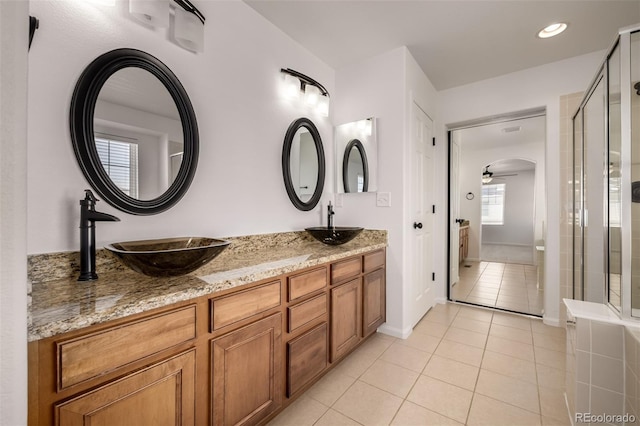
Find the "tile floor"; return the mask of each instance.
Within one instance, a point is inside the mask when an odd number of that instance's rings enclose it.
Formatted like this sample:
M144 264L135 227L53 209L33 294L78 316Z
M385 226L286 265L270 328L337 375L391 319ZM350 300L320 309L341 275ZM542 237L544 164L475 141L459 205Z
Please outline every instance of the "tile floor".
M270 422L269 426L292 425L298 426L311 425L489 425L493 426L570 425L564 399L565 329L543 325L542 320L449 303L433 307L416 327L408 339L403 340L377 333L345 359L278 416Z
M481 259L484 261L512 263L527 264L534 265L534 256L535 252L533 246L523 246L503 244L489 244L485 243L481 245Z
M492 262L478 262L466 261L460 265L459 273L460 279L452 288L451 295L452 300L468 302L485 306L496 307L534 315L542 315L544 303L544 292L537 288L537 267L533 265L516 264Z

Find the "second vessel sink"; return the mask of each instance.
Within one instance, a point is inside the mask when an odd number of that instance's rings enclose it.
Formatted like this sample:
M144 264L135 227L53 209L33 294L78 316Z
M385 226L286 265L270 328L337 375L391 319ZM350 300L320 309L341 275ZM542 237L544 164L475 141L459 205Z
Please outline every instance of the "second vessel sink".
M195 270L209 262L223 251L231 243L224 240L202 237L186 237L182 238L173 238L113 243L104 247L114 254L126 265L135 271L150 276L163 277L184 275Z
M364 229L360 227L311 227L304 229L309 233L317 240L328 245L340 245L352 240L354 238Z

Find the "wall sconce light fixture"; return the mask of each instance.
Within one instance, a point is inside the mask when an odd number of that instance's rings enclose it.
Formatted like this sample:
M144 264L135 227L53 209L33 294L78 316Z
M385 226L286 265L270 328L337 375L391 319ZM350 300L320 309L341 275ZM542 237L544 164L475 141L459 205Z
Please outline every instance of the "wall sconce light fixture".
M306 106L315 110L320 115L326 117L329 115L330 97L328 92L325 87L315 80L301 73L291 69L280 69L284 76L283 93L284 97L291 99L299 99L303 97Z
M174 32L173 36L176 42L185 49L201 53L204 49L204 30L205 16L188 0L168 0L129 0L129 11L131 15L145 23L155 27L168 28L170 17L170 4L176 3L175 11Z
M358 131L364 135L365 136L370 136L372 135L373 123L373 118L371 117L358 121L357 124Z

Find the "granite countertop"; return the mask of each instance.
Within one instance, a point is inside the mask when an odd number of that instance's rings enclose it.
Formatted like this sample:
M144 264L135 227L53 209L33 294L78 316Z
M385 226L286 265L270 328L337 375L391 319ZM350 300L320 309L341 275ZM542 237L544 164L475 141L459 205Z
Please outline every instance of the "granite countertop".
M43 273L32 275L32 286L29 315L28 341L33 341L179 302L218 292L298 270L386 247L387 243L386 231L365 231L349 243L338 246L329 246L296 233L273 234L261 237L262 241L278 241L283 244L260 244L248 243L247 237L231 238L231 246L208 264L188 275L177 277L161 278L149 277L121 267L107 268L107 273L98 268L99 280L92 282L78 282L75 275L46 281ZM30 267L37 263L30 259Z

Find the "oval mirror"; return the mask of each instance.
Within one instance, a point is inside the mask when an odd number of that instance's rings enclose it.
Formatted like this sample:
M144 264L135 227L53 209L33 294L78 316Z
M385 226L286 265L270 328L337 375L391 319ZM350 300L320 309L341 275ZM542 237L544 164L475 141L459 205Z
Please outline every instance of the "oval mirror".
M157 214L173 206L184 196L193 178L197 164L199 145L196 117L188 95L175 75L158 59L144 52L133 49L117 49L104 54L93 61L80 76L72 98L70 116L71 134L75 155L85 176L93 188L111 205L123 211L134 214Z
M345 149L343 160L343 184L345 193L356 192L368 192L368 163L365 149L360 140L354 139L349 142Z
M307 211L313 209L319 201L323 190L325 175L325 162L324 151L321 138L315 125L308 118L301 118L294 121L287 130L284 141L282 157L282 165L284 182L287 193L294 206L300 210Z

